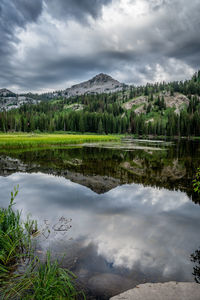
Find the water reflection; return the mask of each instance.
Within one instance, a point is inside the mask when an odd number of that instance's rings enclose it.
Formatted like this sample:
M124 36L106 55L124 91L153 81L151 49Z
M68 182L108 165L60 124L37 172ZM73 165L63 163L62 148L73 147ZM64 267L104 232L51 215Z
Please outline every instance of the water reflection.
M193 203L199 203L199 198L193 193L192 182L195 171L200 164L200 143L185 141L171 143L135 141L128 140L118 144L114 143L71 147L41 150L27 151L22 150L8 151L0 150L0 184L1 188L0 205L7 206L9 202L9 194L13 187L19 184L20 192L16 200L16 207L22 210L23 216L31 212L33 217L37 219L42 229L42 233L39 239L38 255L42 255L48 247L52 250L55 257L61 258L63 266L67 267L77 274L81 284L96 296L107 298L122 291L135 286L139 283L175 280L180 281L188 281L199 280L199 270L198 266L199 252L195 251L199 245L200 207ZM197 264L193 271L193 261Z
M52 174L64 177L89 188L99 194L104 193L120 185L127 183L137 183L149 186L163 188L170 190L180 190L184 192L198 204L200 198L193 192L192 181L194 177L195 171L200 164L200 142L184 141L170 143L158 142L154 143L137 141L135 142L126 141L121 143L95 144L57 149L26 151L22 150L14 151L6 151L0 150L0 175L5 176L18 172L39 172Z
M182 281L193 281L193 266L189 256L199 245L200 207L191 202L186 193L149 187L145 187L140 184L127 184L119 186L103 194L97 194L88 188L60 177L39 173L28 174L24 173L16 173L6 177L0 177L1 193L1 206L7 206L9 199L9 192L13 186L19 184L20 192L16 200L17 208L23 209L23 214L31 212L33 217L38 219L42 226L44 226L44 220L48 219L51 229L58 223L60 218L73 219L70 223L73 227L64 235L52 235L47 239L41 237L41 251L48 247L54 250L54 255L60 257L65 254L64 265L71 268L79 277L82 282L91 290L101 295L107 292L106 297L114 294L143 282L148 281L152 282L173 280ZM107 290L102 284L107 277Z

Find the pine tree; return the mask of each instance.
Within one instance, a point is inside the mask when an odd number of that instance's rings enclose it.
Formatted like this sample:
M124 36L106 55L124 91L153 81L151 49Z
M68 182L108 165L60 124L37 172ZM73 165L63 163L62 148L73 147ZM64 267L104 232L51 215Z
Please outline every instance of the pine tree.
M103 126L101 118L100 121L98 125L98 133L101 134L103 133Z

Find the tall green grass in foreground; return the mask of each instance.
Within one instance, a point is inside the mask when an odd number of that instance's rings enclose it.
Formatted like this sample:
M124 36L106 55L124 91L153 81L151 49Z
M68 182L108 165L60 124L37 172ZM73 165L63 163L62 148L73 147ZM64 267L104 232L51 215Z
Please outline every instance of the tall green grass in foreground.
M47 252L46 262L42 264L37 257L33 258L32 237L38 233L37 227L37 223L29 218L24 222L21 219L21 212L13 210L14 200L19 190L15 188L11 195L11 201L7 209L0 208L0 299L15 299L26 300L31 299L40 300L77 299L77 295L81 295L85 298L84 294L76 291L73 283L72 283L75 277L70 271L60 268L57 261L51 262L50 252ZM26 271L20 273L16 267L26 261Z
M31 134L0 134L0 148L20 148L39 147L43 147L57 145L63 145L61 146L72 144L78 144L94 142L108 141L119 140L120 138L119 136L107 135L86 135L64 134L33 134L29 133Z
M2 285L10 276L15 269L19 261L26 257L30 256L31 246L31 234L37 230L37 224L33 221L28 218L23 224L21 221L21 215L19 211L14 212L13 210L14 200L18 193L18 189L16 187L11 194L11 198L10 203L7 209L0 209L0 285Z
M81 292L77 292L72 282L75 277L71 272L67 270L60 267L57 261L51 262L50 254L51 253L47 252L46 262L42 264L38 261L33 261L26 273L17 278L17 280L11 281L9 282L4 290L4 294L3 299L11 299L32 300L30 299L39 300L56 300L60 299L74 300L81 295L85 299L85 295Z

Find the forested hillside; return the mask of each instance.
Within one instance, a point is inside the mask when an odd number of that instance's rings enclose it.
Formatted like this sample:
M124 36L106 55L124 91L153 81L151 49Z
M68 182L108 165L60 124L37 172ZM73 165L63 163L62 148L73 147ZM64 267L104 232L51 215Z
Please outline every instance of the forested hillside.
M149 84L145 86L124 86L123 90L114 93L92 94L88 94L70 97L69 98L63 97L62 93L58 93L54 99L43 101L37 104L26 104L17 109L0 112L0 131L22 131L26 132L39 131L74 131L81 132L112 133L127 133L143 135L144 134L174 136L200 136L200 70L189 80L182 82L161 83Z

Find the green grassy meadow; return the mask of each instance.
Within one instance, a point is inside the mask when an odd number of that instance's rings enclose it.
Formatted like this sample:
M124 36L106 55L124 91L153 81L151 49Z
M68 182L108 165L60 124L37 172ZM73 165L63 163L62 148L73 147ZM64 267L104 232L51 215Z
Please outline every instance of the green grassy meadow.
M37 147L58 146L62 146L72 144L80 144L93 142L112 141L119 140L121 136L107 135L97 135L75 134L43 134L25 133L27 134L20 133L22 134L16 133L10 133L8 134L0 134L0 148L5 149L24 148Z

